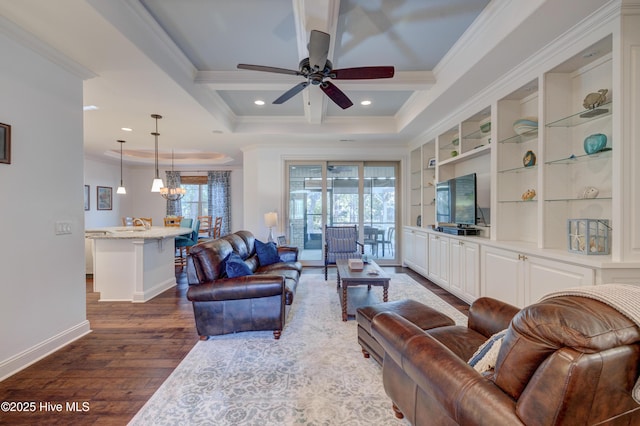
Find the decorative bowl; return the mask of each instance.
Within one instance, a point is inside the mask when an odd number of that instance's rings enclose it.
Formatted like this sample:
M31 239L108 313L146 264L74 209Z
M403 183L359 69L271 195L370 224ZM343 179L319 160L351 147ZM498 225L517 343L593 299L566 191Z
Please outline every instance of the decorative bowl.
M585 138L584 143L584 149L586 153L590 155L602 151L606 147L607 141L607 136L598 132L597 134L593 134Z
M458 146L459 144L459 138L455 138L454 140L453 138L452 145L454 146Z
M486 133L490 132L491 128L491 122L488 122L481 125L480 124L480 129L482 133Z
M532 133L538 130L538 123L535 118L524 118L515 121L513 125L514 130L518 135L522 135L528 133Z

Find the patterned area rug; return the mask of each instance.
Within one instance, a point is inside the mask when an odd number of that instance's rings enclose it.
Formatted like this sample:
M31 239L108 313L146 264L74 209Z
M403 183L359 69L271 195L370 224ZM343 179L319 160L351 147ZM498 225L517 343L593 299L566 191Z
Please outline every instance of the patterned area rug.
M322 275L302 275L285 328L280 339L275 341L271 332L249 332L213 337L206 341L199 341L172 374L131 421L131 425L275 425L407 425L406 421L396 419L382 385L381 369L373 359L365 359L357 342L356 320L343 321L335 281L324 281ZM392 274L388 300L411 298L433 307L448 315L461 325L466 325L467 317L404 274ZM382 292L381 287L374 287L371 291Z

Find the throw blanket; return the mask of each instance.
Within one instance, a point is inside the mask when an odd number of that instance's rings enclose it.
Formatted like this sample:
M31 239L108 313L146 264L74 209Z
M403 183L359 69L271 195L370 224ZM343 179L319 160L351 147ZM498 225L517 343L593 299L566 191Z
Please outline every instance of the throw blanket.
M627 284L604 284L590 287L577 287L550 293L544 296L540 301L555 297L570 295L575 296L585 297L597 300L610 306L634 322L640 327L640 286ZM640 376L636 382L632 394L635 401L640 403Z

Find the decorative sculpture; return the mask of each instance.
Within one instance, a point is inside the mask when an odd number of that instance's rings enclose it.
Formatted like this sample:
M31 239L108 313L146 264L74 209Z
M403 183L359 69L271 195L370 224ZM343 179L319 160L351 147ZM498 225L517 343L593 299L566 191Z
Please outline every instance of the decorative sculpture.
M607 97L608 89L601 89L596 93L589 93L585 98L582 106L586 109L594 109L606 102Z
M533 189L529 189L523 193L521 198L522 198L523 201L528 201L533 199L536 195L536 191Z

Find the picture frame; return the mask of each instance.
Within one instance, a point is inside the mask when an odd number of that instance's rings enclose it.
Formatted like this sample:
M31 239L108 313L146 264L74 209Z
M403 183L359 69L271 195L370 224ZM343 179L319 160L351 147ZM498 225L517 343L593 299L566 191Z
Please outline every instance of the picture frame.
M434 157L435 158L430 158L428 161L428 168L435 168L436 166L436 158Z
M84 209L85 211L89 211L90 209L90 186L88 185L84 185Z
M277 245L279 246L283 246L287 244L285 235L281 235L277 237Z
M112 187L97 186L97 195L96 200L97 210L112 210Z
M0 163L11 164L11 126L7 124L0 123Z

